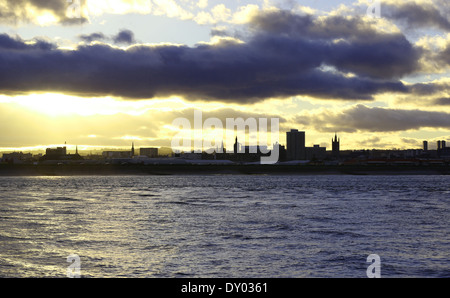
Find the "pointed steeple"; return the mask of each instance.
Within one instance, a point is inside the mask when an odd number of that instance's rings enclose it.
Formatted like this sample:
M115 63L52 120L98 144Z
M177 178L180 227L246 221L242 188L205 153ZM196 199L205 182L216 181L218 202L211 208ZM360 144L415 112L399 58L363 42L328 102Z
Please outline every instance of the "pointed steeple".
M338 157L340 152L340 137L338 140L337 133L336 131L334 139L332 139L332 152L335 157Z

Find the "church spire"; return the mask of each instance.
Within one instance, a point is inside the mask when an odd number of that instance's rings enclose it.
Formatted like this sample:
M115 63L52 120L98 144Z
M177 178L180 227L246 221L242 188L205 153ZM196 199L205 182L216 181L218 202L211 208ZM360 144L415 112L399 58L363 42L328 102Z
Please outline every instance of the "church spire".
M336 131L334 139L332 139L332 152L335 157L338 157L340 152L340 139L338 139L337 134L337 132Z

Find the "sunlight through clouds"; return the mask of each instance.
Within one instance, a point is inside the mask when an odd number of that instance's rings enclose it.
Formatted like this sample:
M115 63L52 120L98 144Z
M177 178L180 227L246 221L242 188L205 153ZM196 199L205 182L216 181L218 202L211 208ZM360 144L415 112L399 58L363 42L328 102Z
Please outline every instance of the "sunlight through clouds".
M419 144L420 135L436 137L450 135L450 128L445 120L450 113L450 34L449 7L444 1L432 0L410 1L384 1L380 18L371 18L366 15L368 4L366 0L340 2L255 0L237 1L202 0L126 0L80 1L80 18L70 18L67 9L78 2L48 1L39 5L30 0L0 0L0 15L0 59L9 63L0 65L0 71L5 74L0 83L0 105L4 114L13 111L7 121L15 126L18 135L25 132L17 127L22 120L41 122L44 128L54 127L49 119L59 119L71 128L76 118L92 124L97 117L110 125L127 122L114 134L108 133L106 124L92 131L87 124L71 131L82 140L111 144L132 138L164 140L173 117L184 116L195 109L222 116L226 112L231 117L254 113L259 116L275 114L285 120L280 123L283 130L294 128L309 131L313 142L327 143L331 132L347 133L347 143L357 147L371 143L381 146ZM370 133L385 134L383 141L377 141ZM183 42L189 37L189 45Z

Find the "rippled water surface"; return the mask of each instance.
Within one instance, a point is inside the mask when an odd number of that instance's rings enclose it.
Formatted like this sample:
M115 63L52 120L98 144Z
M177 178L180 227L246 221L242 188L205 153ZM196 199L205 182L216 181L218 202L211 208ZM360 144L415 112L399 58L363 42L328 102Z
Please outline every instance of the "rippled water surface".
M81 257L81 273L83 277L366 277L367 258L371 253L381 256L381 277L450 277L450 177L446 176L168 176L104 177L0 177L0 277L65 277L69 264L66 258L73 253Z

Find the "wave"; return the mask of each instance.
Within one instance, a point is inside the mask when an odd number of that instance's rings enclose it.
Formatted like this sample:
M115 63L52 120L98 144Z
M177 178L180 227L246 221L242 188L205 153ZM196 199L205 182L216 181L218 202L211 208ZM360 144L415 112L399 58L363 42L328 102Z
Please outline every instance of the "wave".
M160 197L160 195L156 194L138 194L138 196L143 197Z
M54 198L48 198L47 201L67 201L71 202L72 201L74 202L83 201L80 199L65 197L56 197Z

